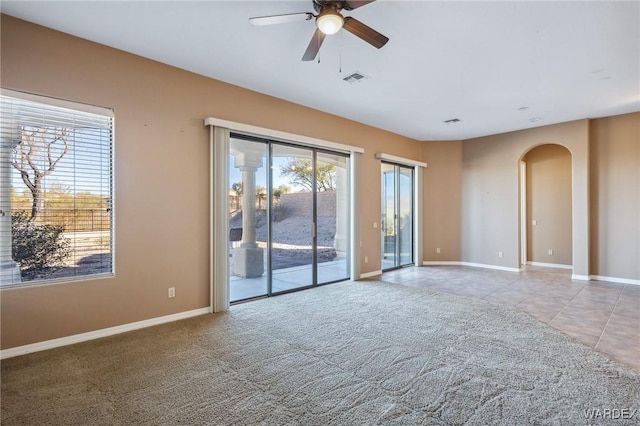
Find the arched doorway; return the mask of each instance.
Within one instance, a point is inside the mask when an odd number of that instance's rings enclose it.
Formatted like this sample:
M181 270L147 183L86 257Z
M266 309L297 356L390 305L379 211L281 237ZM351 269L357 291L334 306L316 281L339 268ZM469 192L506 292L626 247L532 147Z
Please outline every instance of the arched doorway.
M521 266L530 265L573 269L573 233L572 218L573 214L572 197L572 160L570 151L561 145L553 144L543 144L535 147L526 152L521 159Z

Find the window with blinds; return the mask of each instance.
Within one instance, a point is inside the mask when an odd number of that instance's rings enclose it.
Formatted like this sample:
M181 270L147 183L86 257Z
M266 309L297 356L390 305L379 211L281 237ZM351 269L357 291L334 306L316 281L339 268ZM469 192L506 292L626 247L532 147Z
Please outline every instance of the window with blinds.
M111 110L16 92L3 89L0 98L0 285L4 286L53 280L67 280L88 278L113 274L113 114Z

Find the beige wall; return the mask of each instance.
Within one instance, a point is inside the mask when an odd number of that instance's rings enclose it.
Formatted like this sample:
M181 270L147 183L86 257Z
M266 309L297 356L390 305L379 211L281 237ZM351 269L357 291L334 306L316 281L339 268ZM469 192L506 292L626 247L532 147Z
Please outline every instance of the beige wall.
M559 145L546 144L537 147L528 152L523 160L526 164L527 261L564 265L572 265L572 227L571 218L572 214L571 193L571 154L567 149ZM551 249L553 254L548 254Z
M509 268L520 268L519 162L531 148L544 144L558 144L566 147L572 153L572 207L573 241L572 246L574 274L585 277L589 274L588 255L589 228L588 191L588 120L577 121L462 141L462 233L463 238L461 258L466 262ZM502 259L498 255L499 251L503 253Z
M585 120L458 142L420 142L161 64L2 15L1 28L1 84L6 88L112 108L116 118L115 151L116 277L72 283L0 289L1 348L8 348L208 306L209 298L209 199L208 130L203 125L203 117L214 117L362 147L362 204L360 225L362 234L361 269L363 273L380 270L380 231L372 225L380 219L380 161L373 156L379 152L430 163L424 174L424 260L451 260L517 268L519 264L519 203L518 164L525 152L538 145L552 143L565 146L572 152L573 238L574 274L588 275L589 213L595 214L591 229L595 236L591 259L596 274L640 280L639 253L638 114L594 120ZM176 299L167 299L167 287L176 287ZM592 192L588 192L588 166L592 166ZM589 147L595 152L589 164ZM497 258L497 251L504 251L504 258ZM589 194L594 198L590 213Z
M422 161L427 163L428 167L424 170L423 221L423 259L428 262L447 261L459 261L461 257L461 201L462 179L462 141L446 141L444 142L424 142L422 146ZM440 254L436 249L440 247Z
M380 233L371 231L380 214L380 163L373 155L379 151L416 160L420 159L420 142L181 70L2 15L1 25L1 73L2 87L110 108L115 110L115 261L116 277L61 284L1 289L1 347L8 348L204 307L209 304L209 198L208 129L203 126L203 119L210 116L362 147L366 150L362 158L362 181L368 184L362 195L362 256L369 256L369 264L362 264L362 273L380 269ZM176 287L176 298L167 299L167 287Z
M591 236L592 240L591 261L593 275L640 280L640 113L635 113L592 120L590 124L591 170Z

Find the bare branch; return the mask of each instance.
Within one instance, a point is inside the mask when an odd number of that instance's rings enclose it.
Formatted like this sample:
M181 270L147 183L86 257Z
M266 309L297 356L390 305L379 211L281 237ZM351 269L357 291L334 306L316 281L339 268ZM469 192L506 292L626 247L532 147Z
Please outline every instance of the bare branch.
M59 162L66 154L68 150L68 143L67 138L69 133L68 129L61 129L60 134L55 137L51 142L47 144L47 155L49 166L47 170L43 174L43 176L49 175L55 168ZM58 158L52 161L52 147L57 141L61 141L64 145L63 151L58 157Z
M37 165L33 160L39 150L39 148L34 140L34 134L37 132L33 132L29 135L25 132L23 132L23 140L20 144L22 157L23 161L25 160L36 175L40 173L40 171ZM25 151L25 141L29 149L28 151Z
M26 186L33 192L35 189L35 184L31 182L30 178L27 172L25 171L20 171L21 177Z
M29 189L33 190L34 186L26 169L28 162L27 163L28 154L26 150L25 152L24 146L18 145L20 146L20 150L19 154L16 148L14 152L15 152L14 158L20 158L20 164L15 159L9 162L11 165L20 172L22 180Z

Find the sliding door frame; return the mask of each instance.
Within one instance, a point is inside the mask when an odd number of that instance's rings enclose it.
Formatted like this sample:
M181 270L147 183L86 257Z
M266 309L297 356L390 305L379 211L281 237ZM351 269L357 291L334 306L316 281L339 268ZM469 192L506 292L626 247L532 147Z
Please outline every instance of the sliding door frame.
M267 273L267 297L289 293L316 287L317 283L316 277L317 273L317 241L315 229L317 213L315 189L316 187L316 167L315 163L316 153L315 148L288 142L277 141L265 138L264 140L269 146L268 152L269 157L268 161L269 165L267 196L269 201L267 210L268 232L267 237L268 257L269 261ZM273 157L274 159L273 148L276 146L282 146L295 148L309 150L311 155L313 183L311 192L312 200L312 241L311 284L284 290L273 292L273 266L272 259L273 237L273 223L272 219L273 215ZM252 298L243 300L251 300Z
M351 280L360 279L360 227L355 225L361 210L360 203L360 178L361 156L364 152L363 148L255 126L209 117L204 120L204 125L210 127L210 174L211 194L210 209L211 221L210 244L210 312L218 312L228 310L230 305L229 296L228 239L228 213L229 203L227 190L228 186L228 172L229 138L231 132L284 144L314 149L318 152L346 155L349 172L349 229L350 237L348 255L349 274ZM271 184L269 184L268 197L271 197ZM226 241L221 245L219 241Z
M377 152L374 157L384 162L404 166L413 167L414 170L413 175L413 229L413 259L416 266L422 265L423 259L423 205L424 201L423 190L423 182L424 170L428 167L427 163L397 156L381 152Z
M394 239L394 265L390 268L382 268L383 272L410 266L417 264L415 248L416 243L415 224L415 218L416 202L415 198L416 192L415 190L416 182L415 176L416 172L416 167L383 160L380 165L386 164L393 167L393 196L393 208L394 212L393 225L395 230ZM407 263L403 263L402 254L403 236L400 231L401 215L400 216L401 204L401 175L402 177L401 169L411 170L411 188L409 192L411 207L411 231L409 232L411 248L410 251L411 257L411 261ZM384 176L385 172L382 172L383 176L382 183L382 204L386 207L385 177ZM382 245L382 253L385 254L385 243L383 240Z

